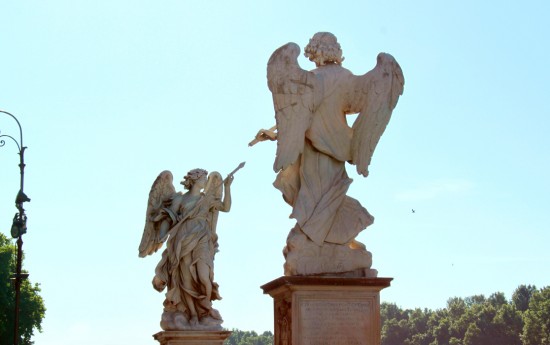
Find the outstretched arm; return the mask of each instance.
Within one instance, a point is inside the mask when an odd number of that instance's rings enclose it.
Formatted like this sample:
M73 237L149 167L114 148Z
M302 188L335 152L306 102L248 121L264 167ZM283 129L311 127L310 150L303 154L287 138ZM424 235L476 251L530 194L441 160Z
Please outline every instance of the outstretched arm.
M220 211L227 212L229 212L231 207L231 189L230 187L233 181L234 177L233 175L229 175L224 181L224 187L225 191L224 192L224 197L222 203L222 208L220 208Z
M277 139L277 133L273 131L277 130L277 126L274 126L269 129L268 130L264 129L259 130L257 134L253 140L247 145L251 147L259 142L269 140L273 141Z

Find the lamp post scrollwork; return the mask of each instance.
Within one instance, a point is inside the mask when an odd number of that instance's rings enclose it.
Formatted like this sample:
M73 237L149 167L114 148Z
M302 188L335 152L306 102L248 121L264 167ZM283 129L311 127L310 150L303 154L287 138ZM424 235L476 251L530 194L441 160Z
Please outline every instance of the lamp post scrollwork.
M28 273L22 273L22 246L23 244L22 235L26 233L27 227L26 225L27 219L23 205L25 202L29 202L30 200L24 192L24 170L25 166L24 159L24 153L27 147L23 146L23 135L21 126L17 118L12 114L1 109L0 112L13 118L17 123L19 130L19 140L18 140L12 136L0 133L0 147L5 146L5 140L2 138L10 138L17 146L20 159L19 168L20 166L20 188L15 200L15 205L18 211L14 216L11 231L11 236L17 239L17 252L16 273L12 277L15 283L15 308L14 331L14 345L17 345L19 341L19 316L20 292L22 280L28 277Z

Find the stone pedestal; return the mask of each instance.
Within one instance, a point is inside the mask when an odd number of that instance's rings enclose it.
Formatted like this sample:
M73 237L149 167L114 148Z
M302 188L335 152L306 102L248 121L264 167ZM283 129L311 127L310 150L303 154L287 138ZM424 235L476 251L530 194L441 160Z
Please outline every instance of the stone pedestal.
M274 345L380 345L380 305L379 292L390 285L392 278L355 278L312 276L283 276L262 286L263 291L274 298L274 326L275 334Z
M155 340L159 341L160 345L222 345L225 339L229 337L232 331L162 331L153 335Z

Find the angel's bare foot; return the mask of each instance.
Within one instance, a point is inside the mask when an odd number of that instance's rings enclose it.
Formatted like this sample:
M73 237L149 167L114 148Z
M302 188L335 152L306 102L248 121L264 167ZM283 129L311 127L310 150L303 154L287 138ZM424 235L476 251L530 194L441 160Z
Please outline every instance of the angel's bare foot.
M193 315L189 321L189 323L191 326L195 326L198 325L199 321L197 316L195 314L194 317Z

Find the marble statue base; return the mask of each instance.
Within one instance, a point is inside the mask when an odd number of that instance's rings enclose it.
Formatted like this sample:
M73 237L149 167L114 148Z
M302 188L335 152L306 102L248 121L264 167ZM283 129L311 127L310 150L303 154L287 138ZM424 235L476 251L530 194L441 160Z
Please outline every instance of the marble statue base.
M380 301L379 294L382 289L390 286L391 278L361 278L318 276L283 276L262 286L263 292L274 298L274 326L275 334L274 345L317 345L321 344L334 345L379 345L381 336L380 313Z
M231 335L231 331L162 331L153 335L155 340L159 341L160 345L223 345L224 341Z

